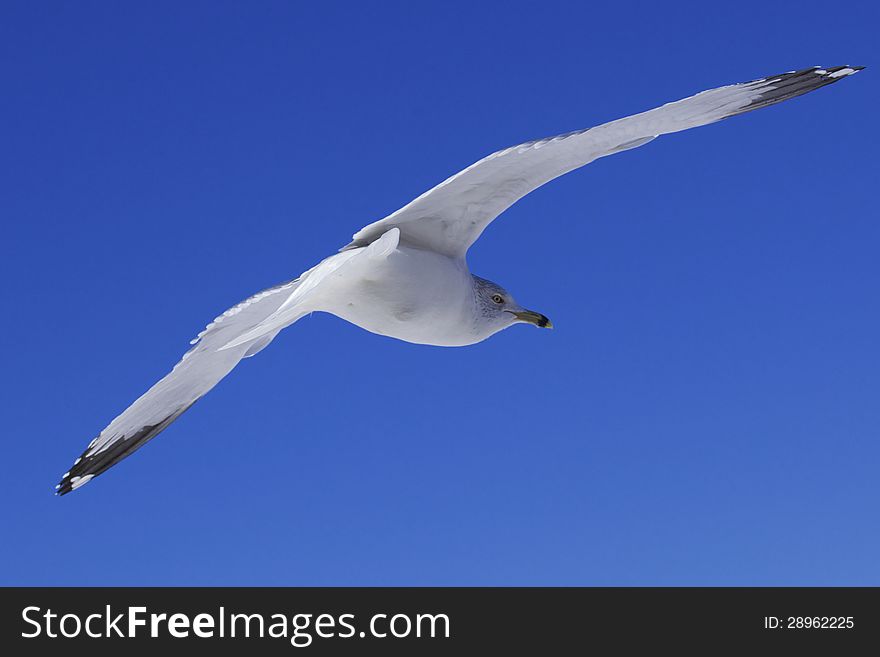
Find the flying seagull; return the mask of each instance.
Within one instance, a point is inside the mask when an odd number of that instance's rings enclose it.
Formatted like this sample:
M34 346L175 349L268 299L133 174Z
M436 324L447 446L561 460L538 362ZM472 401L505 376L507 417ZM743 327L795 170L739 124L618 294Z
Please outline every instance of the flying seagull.
M263 290L229 309L213 321L192 342L193 346L167 376L160 380L101 431L55 487L60 496L77 489L154 438L211 389L241 361L263 350L282 329L315 310L333 314L366 330L412 343L443 346L462 346L477 343L514 324L526 323L545 328L553 327L547 316L521 307L504 287L470 273L466 260L467 252L489 223L519 199L553 179L605 156L641 146L661 135L697 127L793 98L850 76L864 67L839 66L828 68L815 67L708 90L658 108L598 126L525 143L495 152L442 182L392 214L359 230L351 243L291 281Z

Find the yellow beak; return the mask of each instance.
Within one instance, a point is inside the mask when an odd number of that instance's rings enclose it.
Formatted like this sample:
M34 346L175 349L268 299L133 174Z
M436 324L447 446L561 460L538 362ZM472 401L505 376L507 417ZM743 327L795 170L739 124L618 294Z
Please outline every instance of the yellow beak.
M509 311L520 321L532 324L540 328L544 328L553 329L553 324L545 315L532 311L526 310L524 311Z

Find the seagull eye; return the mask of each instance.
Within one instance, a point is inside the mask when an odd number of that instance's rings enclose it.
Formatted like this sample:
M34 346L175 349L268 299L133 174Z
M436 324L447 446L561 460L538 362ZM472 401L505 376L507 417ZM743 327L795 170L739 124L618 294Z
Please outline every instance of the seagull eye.
M496 294L492 296L492 300L497 304L502 304L504 300L502 296L498 294Z

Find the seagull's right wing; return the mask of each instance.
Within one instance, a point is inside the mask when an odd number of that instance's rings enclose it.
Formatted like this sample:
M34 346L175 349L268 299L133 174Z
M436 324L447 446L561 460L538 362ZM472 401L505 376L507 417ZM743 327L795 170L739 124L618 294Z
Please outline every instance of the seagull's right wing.
M401 242L461 258L490 222L519 199L553 179L602 157L643 145L658 136L704 125L787 100L835 82L856 72L864 67L837 66L825 69L815 68L771 76L750 82L712 89L649 111L630 116L595 127L521 144L493 153L451 177L387 217L365 227L353 236L353 242L344 248L354 248L370 244L394 226L401 230Z

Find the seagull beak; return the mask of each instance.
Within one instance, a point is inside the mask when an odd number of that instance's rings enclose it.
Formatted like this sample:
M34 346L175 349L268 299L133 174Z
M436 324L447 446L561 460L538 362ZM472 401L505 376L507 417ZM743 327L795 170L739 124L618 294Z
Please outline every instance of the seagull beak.
M529 323L541 328L553 329L553 324L545 315L532 311L524 310L522 311L510 311L519 321Z

